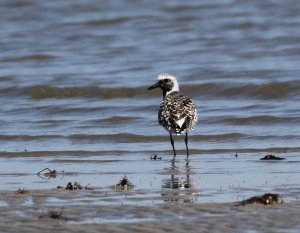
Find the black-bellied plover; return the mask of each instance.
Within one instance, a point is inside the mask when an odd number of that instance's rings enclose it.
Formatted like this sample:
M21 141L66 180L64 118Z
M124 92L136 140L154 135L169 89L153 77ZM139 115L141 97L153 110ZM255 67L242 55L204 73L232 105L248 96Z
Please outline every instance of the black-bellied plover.
M188 141L188 131L192 130L194 126L197 121L197 111L194 102L188 97L184 95L179 90L179 86L177 81L175 77L167 73L163 73L158 76L158 81L153 85L148 88L149 91L155 88L161 88L163 95L163 100L160 105L158 113L158 122L169 132L171 144L173 149L174 157L176 157L176 153L174 145L174 141L172 135L173 134L179 135L185 133L185 138L186 150L187 156L189 156Z

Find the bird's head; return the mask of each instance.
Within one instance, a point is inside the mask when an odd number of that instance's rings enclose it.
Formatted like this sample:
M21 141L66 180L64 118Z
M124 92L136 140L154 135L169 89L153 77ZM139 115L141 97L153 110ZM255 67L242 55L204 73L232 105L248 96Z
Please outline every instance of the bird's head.
M155 84L149 87L148 86L148 90L151 90L155 88L159 88L163 91L163 95L164 97L170 93L174 91L179 91L179 86L177 81L175 77L169 74L165 73L160 73L157 78L158 80Z

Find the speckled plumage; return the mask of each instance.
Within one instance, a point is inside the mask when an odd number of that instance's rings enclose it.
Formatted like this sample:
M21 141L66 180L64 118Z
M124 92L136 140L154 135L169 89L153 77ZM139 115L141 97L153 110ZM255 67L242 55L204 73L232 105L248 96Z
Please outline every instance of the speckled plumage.
M188 131L192 130L197 121L197 111L194 102L188 97L179 91L179 86L177 81L175 77L167 73L163 73L158 76L158 82L148 88L148 91L158 87L162 90L163 94L163 100L160 105L158 113L158 120L159 124L163 126L170 134L170 140L172 145L174 156L175 158L176 154L172 134L181 134L185 133L185 142L186 146L187 156L189 155L188 144Z
M158 120L159 124L163 126L167 130L171 133L180 134L184 133L188 131L192 130L197 120L197 111L194 102L188 97L184 95L178 91L174 91L167 95L162 102L159 109L158 116Z

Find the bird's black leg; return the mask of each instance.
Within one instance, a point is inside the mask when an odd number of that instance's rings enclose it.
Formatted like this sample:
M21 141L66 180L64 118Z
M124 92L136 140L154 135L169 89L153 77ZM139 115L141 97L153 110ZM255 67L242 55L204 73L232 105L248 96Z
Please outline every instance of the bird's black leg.
M174 155L174 159L176 157L176 153L174 145L174 141L171 133L169 133L170 135L170 139L172 146Z
M185 140L186 148L187 158L189 155L188 142L188 134L186 131Z

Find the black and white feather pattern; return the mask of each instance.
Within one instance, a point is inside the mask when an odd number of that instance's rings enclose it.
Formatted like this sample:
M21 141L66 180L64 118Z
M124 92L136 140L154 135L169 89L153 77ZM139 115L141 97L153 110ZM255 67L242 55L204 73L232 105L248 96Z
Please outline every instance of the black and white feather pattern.
M171 145L173 150L174 158L176 157L176 152L173 139L172 134L181 134L185 133L185 141L187 158L189 156L188 141L188 131L192 130L197 121L197 111L194 102L188 97L182 94L179 90L179 86L177 81L175 77L166 73L162 73L157 77L158 81L153 85L147 88L150 90L157 88L160 88L163 93L163 100L160 105L158 113L158 121L165 129L169 131Z
M184 133L188 131L192 130L197 121L197 111L194 102L188 97L184 95L179 91L174 91L166 95L160 106L158 114L158 120L159 124L163 126L167 130L171 133L180 134Z

